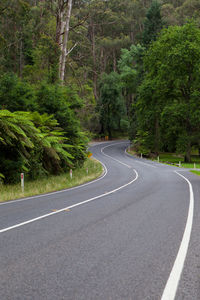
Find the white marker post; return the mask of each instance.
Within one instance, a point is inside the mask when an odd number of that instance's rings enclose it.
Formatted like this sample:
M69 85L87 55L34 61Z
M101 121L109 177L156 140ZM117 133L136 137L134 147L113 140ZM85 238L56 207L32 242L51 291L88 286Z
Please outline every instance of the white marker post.
M24 173L21 173L21 183L22 193L24 193Z
M141 158L143 158L143 154L141 152Z
M196 169L196 164L194 162L194 169Z
M71 180L73 176L72 173L72 169L70 169L70 176Z
M159 155L157 158L158 164L159 162Z
M179 167L181 167L181 162L179 160Z

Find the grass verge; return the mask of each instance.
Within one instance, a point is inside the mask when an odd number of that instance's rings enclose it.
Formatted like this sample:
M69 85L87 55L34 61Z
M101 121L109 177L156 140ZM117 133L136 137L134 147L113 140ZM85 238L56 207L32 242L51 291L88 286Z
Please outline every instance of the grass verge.
M184 157L182 155L178 155L174 153L161 153L159 156L159 158L160 162L170 164L172 164L176 166L179 166L179 162L181 167L192 169L195 168L200 168L200 157L196 155L192 155L192 163L184 163Z
M191 172L199 176L200 176L200 171L191 170Z
M56 176L50 176L48 177L26 182L26 177L25 182L24 193L22 193L21 188L21 183L13 185L0 185L0 202L4 202L10 200L42 194L60 190L65 189L72 187L77 186L86 182L88 182L97 178L101 175L103 171L103 167L99 162L92 158L86 160L83 167L73 170L73 176L71 180L69 173ZM86 172L88 168L88 173Z
M182 155L178 155L174 153L160 153L159 155L159 162L167 164L172 165L179 167L179 163L180 161L180 166L185 168L194 169L200 169L200 157L197 155L192 155L192 163L184 163L184 158ZM128 153L132 155L138 155L132 150L128 151ZM157 159L152 159L150 160L157 161L158 161Z

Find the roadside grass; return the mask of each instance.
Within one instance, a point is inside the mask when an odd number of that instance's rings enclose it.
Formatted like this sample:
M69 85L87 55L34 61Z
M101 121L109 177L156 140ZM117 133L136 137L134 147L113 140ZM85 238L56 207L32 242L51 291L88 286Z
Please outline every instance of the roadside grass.
M192 155L192 163L184 163L184 157L182 155L178 155L174 153L163 153L159 154L159 161L163 163L172 164L179 166L179 161L181 165L181 167L193 169L194 168L200 168L200 157L196 155Z
M200 176L200 171L191 170L191 172L199 176Z
M192 155L192 163L184 163L184 159L183 155L179 155L174 153L160 153L159 156L159 162L169 164L169 165L171 164L175 166L179 167L179 163L180 161L181 167L192 169L200 169L200 157L197 155ZM131 149L127 152L132 155L138 155ZM158 161L158 159L151 159L154 161Z
M25 180L24 189L24 193L22 192L21 187L21 183L12 185L0 185L0 202L26 197L47 193L64 189L70 188L88 182L97 178L102 174L103 168L101 164L93 158L88 158L85 163L83 167L73 170L73 175L71 180L69 173L56 176L51 176L43 178L38 179L33 181L26 181L26 177ZM88 173L86 172L88 168Z

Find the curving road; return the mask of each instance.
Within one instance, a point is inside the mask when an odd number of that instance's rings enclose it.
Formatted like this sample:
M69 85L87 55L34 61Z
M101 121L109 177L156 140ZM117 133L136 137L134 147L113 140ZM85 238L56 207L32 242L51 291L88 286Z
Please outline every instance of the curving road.
M199 233L200 223L200 178L184 169L180 169L129 156L125 151L130 142L123 141L119 142L107 142L90 147L94 156L104 164L105 171L101 178L91 183L73 189L0 204L0 300L31 299L39 299L108 300L126 299L131 300L157 299L168 300L176 299L195 300L200 299L200 237Z

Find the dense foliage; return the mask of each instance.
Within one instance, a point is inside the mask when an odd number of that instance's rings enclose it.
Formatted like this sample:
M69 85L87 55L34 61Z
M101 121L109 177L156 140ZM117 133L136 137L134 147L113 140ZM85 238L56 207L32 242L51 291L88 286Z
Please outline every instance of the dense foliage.
M136 105L137 114L139 125L139 130L148 133L143 142L147 147L153 151L158 152L162 150L171 151L175 150L181 153L185 153L185 160L190 161L191 148L194 146L199 147L200 139L200 45L200 30L194 23L189 23L183 26L174 26L164 30L157 40L147 52L144 61L146 74L142 83L139 89L139 98Z
M71 146L66 144L65 141L64 133L58 126L58 122L53 117L46 114L41 115L37 112L32 113L28 112L14 112L12 113L7 110L0 110L0 154L1 152L0 160L2 176L6 182L15 182L20 172L25 172L31 178L35 178L41 175L50 174L57 174L62 167L62 163L67 163L69 167L72 164L71 159L74 159L70 151Z

